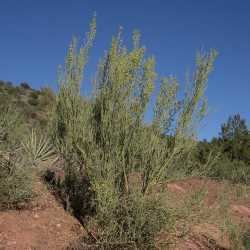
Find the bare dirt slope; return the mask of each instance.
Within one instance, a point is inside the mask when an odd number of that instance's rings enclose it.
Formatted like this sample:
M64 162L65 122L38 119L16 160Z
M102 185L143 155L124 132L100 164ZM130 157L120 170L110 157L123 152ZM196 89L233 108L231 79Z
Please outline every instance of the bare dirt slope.
M240 185L234 185L224 182L195 177L173 182L164 183L157 185L152 192L160 193L166 205L171 210L176 222L174 228L169 232L162 232L156 238L159 249L185 250L214 249L244 249L239 239L244 231L250 229L250 192L249 187ZM76 241L81 236L87 234L77 220L64 210L62 206L41 180L37 178L35 189L37 196L28 206L20 204L20 210L10 210L0 212L0 250L15 250L31 250L64 249L72 242Z
M242 237L245 232L250 232L250 187L242 185L235 185L225 182L202 178L195 177L158 185L157 191L163 194L163 198L166 205L175 213L177 222L174 234L172 231L172 236L160 234L158 238L159 242L166 242L169 249L181 250L218 249L230 249L234 250L245 249L242 244Z
M35 189L38 196L29 204L29 208L20 208L20 210L11 210L0 212L0 249L13 250L11 249L24 250L32 249L41 250L64 249L71 241L76 239L80 234L85 233L77 220L64 210L60 203L57 201L53 195L40 180L37 180Z

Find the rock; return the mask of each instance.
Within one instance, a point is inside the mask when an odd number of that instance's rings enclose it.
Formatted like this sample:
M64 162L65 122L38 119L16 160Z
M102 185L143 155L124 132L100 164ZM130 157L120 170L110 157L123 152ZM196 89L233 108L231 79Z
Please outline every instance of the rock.
M168 182L167 187L171 192L176 192L185 193L185 189L178 185L173 183L169 183Z
M39 215L38 214L34 214L34 216L33 217L37 219L39 218Z

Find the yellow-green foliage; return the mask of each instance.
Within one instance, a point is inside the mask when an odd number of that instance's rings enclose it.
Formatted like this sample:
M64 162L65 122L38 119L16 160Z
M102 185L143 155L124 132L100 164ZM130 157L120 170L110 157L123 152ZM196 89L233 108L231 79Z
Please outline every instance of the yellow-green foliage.
M176 78L163 78L154 111L152 124L144 124L144 116L157 80L157 75L155 71L155 61L153 57L147 57L145 48L140 45L140 33L134 32L133 36L133 46L130 50L122 43L121 32L112 40L111 47L100 62L96 76L94 94L88 99L80 96L80 87L83 69L85 65L88 51L95 34L95 21L92 21L87 37L87 43L78 52L76 41L72 42L66 59L65 68L61 73L60 86L53 122L53 138L65 160L69 162L68 167L79 175L87 175L90 181L90 185L95 194L94 202L97 215L92 219L99 224L100 231L98 236L100 242L116 240L120 242L134 242L140 247L149 248L153 246L153 235L163 227L167 220L167 213L161 206L159 200L153 202L154 206L147 205L150 198L147 193L149 187L160 180L166 178L169 172L173 170L177 162L185 159L195 143L194 131L196 122L202 119L206 111L204 93L208 76L212 68L216 53L212 51L206 54L198 54L196 68L189 91L181 101L177 99L179 85ZM136 173L140 176L137 190L132 185L130 179ZM145 219L147 214L152 216L152 220Z
M206 87L209 73L212 71L215 58L217 57L217 53L215 50L211 50L210 53L198 53L196 60L196 68L193 79L192 79L190 88L187 92L185 97L183 101L183 107L178 124L177 133L190 132L190 128L192 133L193 133L192 129L195 129L193 121L200 120L206 115L206 99L204 98L204 94Z
M8 139L10 136L11 132L16 126L16 124L18 120L18 116L15 112L14 114L14 110L10 105L6 104L2 104L0 107L0 143L3 144L5 143L6 144L8 143Z
M154 62L153 58L144 59L145 49L138 47L134 47L130 52L124 47L118 37L113 39L111 48L99 67L96 95L93 101L93 114L92 129L94 138L99 154L97 157L102 167L96 168L92 168L93 175L101 176L112 177L119 189L129 192L128 179L128 174L132 172L136 169L136 158L140 150L137 139L141 129L143 128L143 116L153 88L156 75L154 68ZM139 45L138 35L134 35L134 44ZM109 167L110 163L114 167Z
M0 105L0 152L2 151L6 151L11 152L12 150L14 151L18 148L19 148L21 140L25 137L28 131L27 126L22 115L17 110L17 109L16 105L7 103L5 104Z
M71 42L66 59L65 66L64 68L60 68L59 73L59 83L60 89L59 93L57 97L57 102L56 109L54 113L54 118L52 123L53 137L55 141L56 145L60 151L70 152L77 147L79 141L83 141L85 128L83 124L85 123L84 118L85 118L84 113L86 112L85 108L84 103L80 95L80 91L83 72L83 70L87 61L88 55L89 50L92 45L96 30L96 24L95 17L90 25L90 31L87 35L86 42L78 51L77 42L75 38ZM70 153L68 154L69 158L71 153Z

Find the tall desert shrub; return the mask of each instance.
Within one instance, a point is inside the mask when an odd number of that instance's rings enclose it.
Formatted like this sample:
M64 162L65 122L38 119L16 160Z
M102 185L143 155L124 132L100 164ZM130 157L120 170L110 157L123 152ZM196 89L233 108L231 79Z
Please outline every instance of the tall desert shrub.
M155 61L153 57L147 57L145 48L140 45L140 33L134 31L133 38L133 45L130 50L123 44L120 31L112 40L111 46L100 62L96 76L93 94L90 98L81 96L80 91L83 69L87 59L87 54L95 34L95 21L93 21L87 36L87 43L78 51L75 39L71 44L66 60L65 67L61 74L59 95L58 93L53 126L54 130L53 137L59 150L66 161L75 163L68 164L68 173L77 171L78 174L87 176L94 195L92 197L95 209L95 213L88 225L97 225L98 231L96 242L134 242L140 249L154 248L154 236L156 232L162 229L168 220L168 214L161 204L159 197L152 197L148 191L151 186L167 177L170 172L177 168L176 164L185 158L195 143L195 125L204 117L206 110L206 102L204 95L208 77L213 65L216 55L215 51L203 54L198 54L195 71L187 92L182 100L178 99L179 84L176 78L164 78L160 81L161 85L155 106L152 124L145 124L144 118L154 87L158 82L155 66ZM139 176L136 186L130 181L135 175ZM151 219L147 219L149 214Z

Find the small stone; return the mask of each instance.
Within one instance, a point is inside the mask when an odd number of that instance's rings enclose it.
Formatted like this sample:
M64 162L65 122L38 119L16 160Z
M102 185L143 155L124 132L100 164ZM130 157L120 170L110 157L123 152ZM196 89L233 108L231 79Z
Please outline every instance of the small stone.
M185 189L178 185L174 183L169 183L168 182L167 187L171 192L176 192L185 193L186 192Z
M38 214L36 214L35 213L34 218L38 219L36 218L39 218Z

